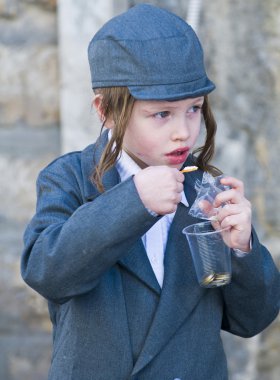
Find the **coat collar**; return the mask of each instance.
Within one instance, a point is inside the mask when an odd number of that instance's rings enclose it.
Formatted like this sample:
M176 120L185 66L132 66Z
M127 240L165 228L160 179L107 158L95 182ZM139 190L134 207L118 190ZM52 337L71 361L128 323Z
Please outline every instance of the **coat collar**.
M90 145L82 151L81 156L81 164L83 175L83 181L84 195L85 201L91 201L96 197L100 195L100 193L92 182L90 178L93 172L94 167L100 160L105 147L108 141L108 130L105 130L100 136L95 143ZM120 182L120 178L116 168L114 167L108 171L104 174L102 183L106 191Z

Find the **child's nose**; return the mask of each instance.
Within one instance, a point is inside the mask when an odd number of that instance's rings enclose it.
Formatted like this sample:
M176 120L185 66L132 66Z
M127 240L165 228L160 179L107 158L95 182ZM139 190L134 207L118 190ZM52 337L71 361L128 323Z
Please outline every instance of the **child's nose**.
M187 140L190 134L189 131L189 127L188 122L185 118L184 120L177 120L174 126L172 137L173 140Z

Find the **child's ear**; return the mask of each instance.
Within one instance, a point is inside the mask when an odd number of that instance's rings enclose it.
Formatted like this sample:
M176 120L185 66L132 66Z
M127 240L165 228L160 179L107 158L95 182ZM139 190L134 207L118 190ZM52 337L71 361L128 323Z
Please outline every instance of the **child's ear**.
M92 101L92 107L94 107L100 120L100 121L104 121L104 114L102 108L102 95L100 94L96 94L98 95L95 95Z
M100 94L96 94L92 102L92 105L95 109L101 122L106 124L103 125L107 128L112 128L113 126L113 122L110 118L106 120L103 110L102 105L102 95Z

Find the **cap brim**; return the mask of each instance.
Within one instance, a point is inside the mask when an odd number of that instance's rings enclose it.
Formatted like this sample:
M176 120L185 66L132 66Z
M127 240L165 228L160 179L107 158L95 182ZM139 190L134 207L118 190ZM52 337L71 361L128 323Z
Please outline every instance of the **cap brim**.
M206 95L213 91L216 87L214 83L207 78L209 77L203 77L203 78L196 80L192 82L175 84L166 84L143 86L136 86L132 85L128 86L129 91L134 98L140 100L163 100L172 101L181 100L187 98L195 98L201 96Z

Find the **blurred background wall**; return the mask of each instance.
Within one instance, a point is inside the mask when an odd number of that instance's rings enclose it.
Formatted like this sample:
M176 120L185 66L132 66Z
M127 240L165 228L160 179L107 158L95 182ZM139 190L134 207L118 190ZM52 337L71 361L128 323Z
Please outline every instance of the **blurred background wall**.
M51 330L45 301L23 283L19 273L19 264L22 247L22 235L26 224L34 212L35 202L35 183L39 170L51 160L63 152L82 148L92 142L100 132L96 116L91 109L91 92L86 52L89 40L98 28L108 19L140 1L126 0L115 1L109 0L0 0L0 226L0 380L46 380L51 352ZM218 124L217 154L214 161L224 172L237 176L245 182L247 195L254 207L254 224L263 241L270 249L280 269L280 172L279 167L280 127L280 0L216 0L212 1L200 0L197 14L192 19L205 51L205 59L208 73L217 85L217 89L210 97ZM222 333L227 353L231 380L279 380L280 376L280 318L257 337L246 340ZM193 0L159 0L149 2L169 9L187 20L193 10Z

